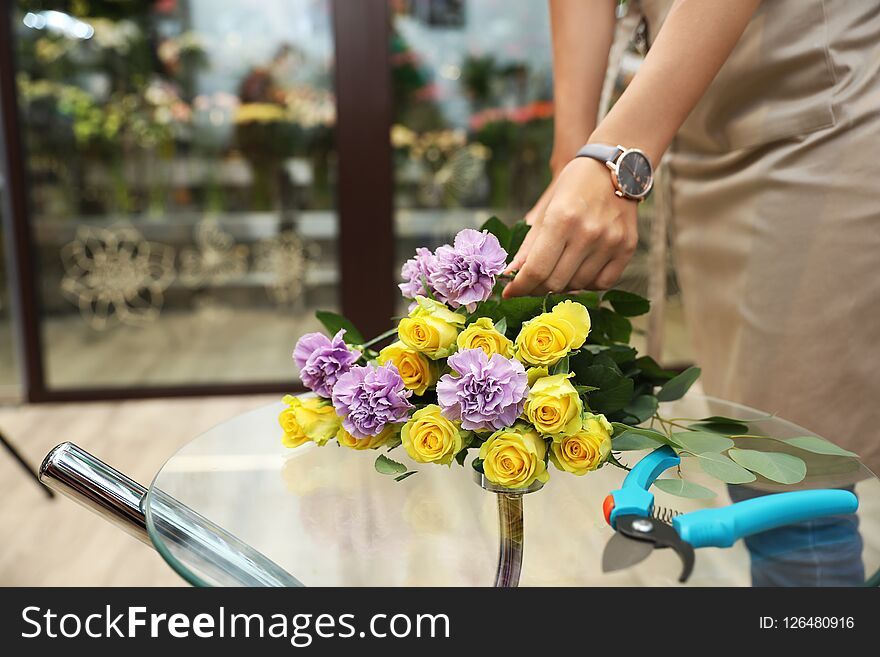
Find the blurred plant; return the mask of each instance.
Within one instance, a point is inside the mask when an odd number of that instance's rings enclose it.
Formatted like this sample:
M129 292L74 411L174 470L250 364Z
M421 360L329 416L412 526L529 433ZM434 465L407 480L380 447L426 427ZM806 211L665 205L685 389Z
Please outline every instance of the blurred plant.
M417 172L420 202L430 207L435 207L442 204L448 207L459 205L468 197L483 174L485 164L491 153L485 145L478 143L467 143L467 133L462 129L449 129L430 131L419 134L400 124L395 124L391 131L391 142L398 156L406 159L413 169Z

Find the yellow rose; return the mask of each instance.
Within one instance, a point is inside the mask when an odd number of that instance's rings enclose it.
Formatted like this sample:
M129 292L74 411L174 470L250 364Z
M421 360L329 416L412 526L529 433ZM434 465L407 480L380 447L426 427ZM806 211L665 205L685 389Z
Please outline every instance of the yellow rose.
M459 350L480 348L490 357L494 354L498 354L510 359L513 355L513 344L508 338L494 328L494 324L491 319L483 317L476 320L458 335L457 342Z
M462 429L460 425L442 416L440 407L432 404L416 411L401 430L402 445L412 459L420 463L450 464L457 453L464 447L468 432Z
M286 395L283 399L284 403L288 405L279 416L279 422L284 432L282 442L286 447L295 448L311 440L321 447L338 432L340 425L340 419L331 403L324 399L317 397L301 397Z
M451 311L445 305L422 296L416 296L417 304L408 317L401 320L398 327L398 335L400 340L409 347L424 354L433 360L447 357L456 350L456 341L460 328L464 326L465 316Z
M565 437L558 441L554 441L551 445L550 459L558 469L566 471L576 475L582 475L595 470L605 462L611 450L611 435L613 429L604 416L588 414L585 418L581 430L573 435Z
M541 314L524 323L515 343L516 357L526 364L552 366L571 351L578 349L583 345L590 330L590 318L586 307L569 299L556 305L551 312Z
M480 447L479 457L483 460L483 471L488 480L498 485L513 489L529 487L536 480L546 483L550 477L545 465L546 447L544 439L530 427L517 422L513 427L496 431Z
M570 381L571 373L549 376L538 379L530 389L528 397L525 402L524 413L529 422L542 434L552 436L556 439L562 436L571 435L581 430L583 406L580 396Z
M336 440L340 445L357 450L375 449L386 444L400 432L401 425L397 424L387 424L379 434L361 439L352 436L344 427L340 426L336 436Z
M538 380L549 375L549 369L545 366L540 367L531 367L526 370L528 379L528 385L530 388L535 385Z
M390 361L397 367L406 388L413 390L415 395L423 395L428 388L436 383L439 373L439 369L436 363L414 349L408 347L400 340L385 347L379 352L378 361L382 365Z

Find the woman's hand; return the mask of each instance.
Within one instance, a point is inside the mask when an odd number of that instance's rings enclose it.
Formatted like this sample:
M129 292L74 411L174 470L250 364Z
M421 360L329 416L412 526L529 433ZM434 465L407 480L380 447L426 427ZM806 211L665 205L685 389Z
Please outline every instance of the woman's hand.
M608 289L616 283L634 252L637 244L637 202L615 196L607 167L590 158L577 158L568 163L528 215L532 228L507 271L518 272L504 290L504 298L583 289Z

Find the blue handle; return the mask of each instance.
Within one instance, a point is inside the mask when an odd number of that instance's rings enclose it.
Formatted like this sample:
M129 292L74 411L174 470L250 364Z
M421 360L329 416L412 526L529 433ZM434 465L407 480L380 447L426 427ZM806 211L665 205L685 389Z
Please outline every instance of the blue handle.
M680 458L671 447L664 445L647 455L638 462L627 475L621 488L611 493L614 502L614 506L609 515L609 522L614 528L617 515L637 515L646 517L651 515L653 509L654 495L647 491L660 474L671 467L679 465Z
M726 507L700 510L673 518L673 526L681 538L696 548L711 546L718 547L730 547L740 538L790 524L815 519L819 517L854 513L858 507L858 498L851 491L832 489L817 489L774 494L755 498L737 503Z

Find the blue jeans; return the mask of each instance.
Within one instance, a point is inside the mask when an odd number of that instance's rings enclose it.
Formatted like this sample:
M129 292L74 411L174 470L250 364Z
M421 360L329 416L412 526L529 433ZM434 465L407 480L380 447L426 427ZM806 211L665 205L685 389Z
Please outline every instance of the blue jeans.
M829 586L860 586L865 584L865 574L862 559L862 540L858 530L859 525L858 518L855 514L822 518L791 525L753 535L744 539L750 554L752 583L754 587ZM767 494L741 486L728 486L733 503ZM851 492L854 487L847 487Z

